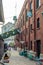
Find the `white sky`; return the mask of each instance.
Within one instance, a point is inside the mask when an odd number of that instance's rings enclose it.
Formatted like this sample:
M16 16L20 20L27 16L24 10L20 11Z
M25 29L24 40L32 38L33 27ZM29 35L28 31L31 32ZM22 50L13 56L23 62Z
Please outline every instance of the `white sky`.
M13 20L13 16L15 16L16 14L17 18L21 10L22 6L24 2L24 0L3 0L3 7L4 11L5 23L10 22L15 22ZM0 33L1 31L1 25L0 27ZM16 9L15 7L16 5Z
M3 0L3 6L4 10L5 22L11 21L13 20L11 20L13 16L17 15L18 17L19 14L24 1L25 0ZM16 4L16 9L15 7Z

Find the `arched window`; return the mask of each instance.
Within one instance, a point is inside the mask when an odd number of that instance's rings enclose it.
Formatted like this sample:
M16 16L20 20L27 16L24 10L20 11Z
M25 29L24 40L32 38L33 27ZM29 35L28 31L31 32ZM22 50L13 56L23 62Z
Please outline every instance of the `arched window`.
M37 28L40 28L40 20L41 19L37 18Z
M39 7L41 3L40 4L40 0L36 0L36 8L38 8Z

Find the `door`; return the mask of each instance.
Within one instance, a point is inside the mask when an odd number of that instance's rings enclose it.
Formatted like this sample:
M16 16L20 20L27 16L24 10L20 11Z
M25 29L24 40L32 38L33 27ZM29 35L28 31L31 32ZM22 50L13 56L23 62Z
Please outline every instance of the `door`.
M38 58L40 58L41 48L41 42L42 41L38 40L36 42L36 53Z

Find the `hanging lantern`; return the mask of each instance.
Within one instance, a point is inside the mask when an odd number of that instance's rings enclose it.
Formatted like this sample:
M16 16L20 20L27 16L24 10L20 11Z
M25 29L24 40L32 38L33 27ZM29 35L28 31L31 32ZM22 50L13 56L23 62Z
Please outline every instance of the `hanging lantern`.
M14 15L13 20L15 20L16 22L17 18L16 15L15 17Z

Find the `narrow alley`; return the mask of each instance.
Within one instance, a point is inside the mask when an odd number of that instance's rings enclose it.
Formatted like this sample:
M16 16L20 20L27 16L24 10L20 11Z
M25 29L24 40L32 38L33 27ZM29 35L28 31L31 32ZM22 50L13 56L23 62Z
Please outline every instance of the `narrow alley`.
M36 63L34 61L30 60L27 58L19 55L18 51L16 51L12 49L11 51L11 55L9 60L10 60L8 64L9 65L36 65Z

